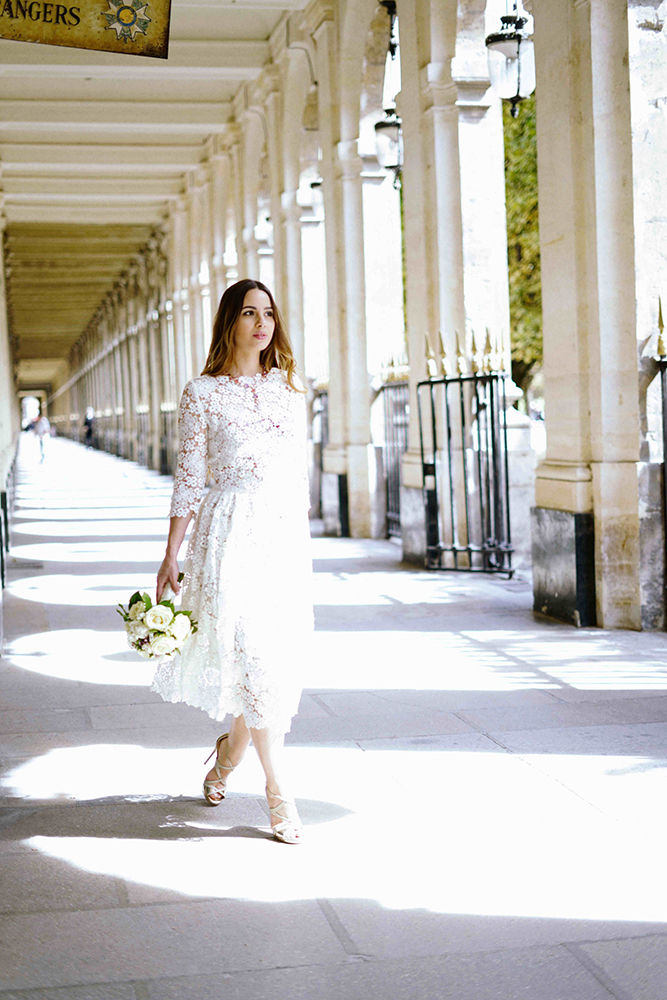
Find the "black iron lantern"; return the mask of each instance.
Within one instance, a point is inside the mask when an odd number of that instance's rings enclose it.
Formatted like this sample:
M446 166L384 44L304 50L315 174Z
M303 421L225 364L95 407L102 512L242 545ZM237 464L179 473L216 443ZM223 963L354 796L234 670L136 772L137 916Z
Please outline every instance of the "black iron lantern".
M395 176L394 185L399 186L403 161L402 122L396 111L395 98L400 86L400 62L398 32L398 21L395 0L381 0L381 5L385 7L390 17L390 32L385 71L385 82L383 98L384 118L375 124L376 150L377 159L382 168L393 171Z
M524 30L528 20L518 8L518 3L514 2L514 11L501 17L501 30L489 35L485 41L487 47L489 78L494 91L503 99L511 102L511 116L518 117L518 104L530 96L535 88L535 68L534 45L532 37Z

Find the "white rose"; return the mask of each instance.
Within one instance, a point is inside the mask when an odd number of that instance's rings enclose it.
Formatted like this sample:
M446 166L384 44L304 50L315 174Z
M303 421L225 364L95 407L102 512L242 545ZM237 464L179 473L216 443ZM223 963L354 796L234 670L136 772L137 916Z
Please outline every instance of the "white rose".
M145 612L145 605L143 601L136 601L130 608L128 614L130 620L135 621L143 619Z
M145 613L144 622L149 628L161 631L165 631L174 618L174 614L167 606L158 604L151 608Z
M149 629L143 621L135 621L130 624L127 624L126 629L131 642L141 638L146 638L149 634Z
M181 613L177 613L170 625L168 631L170 635L174 637L179 645L188 637L191 631L191 625L190 618L186 615Z
M177 644L176 640L170 636L162 634L157 636L150 641L150 652L155 656L166 656L170 655L176 650Z

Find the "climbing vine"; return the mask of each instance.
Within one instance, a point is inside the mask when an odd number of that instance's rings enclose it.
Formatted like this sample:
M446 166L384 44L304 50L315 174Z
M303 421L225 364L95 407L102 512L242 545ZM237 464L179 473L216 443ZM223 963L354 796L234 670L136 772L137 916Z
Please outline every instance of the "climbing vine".
M512 119L508 102L503 103L505 146L505 166L512 359L512 373L514 381L526 392L542 364L542 323L538 201L535 95L521 104L518 118Z

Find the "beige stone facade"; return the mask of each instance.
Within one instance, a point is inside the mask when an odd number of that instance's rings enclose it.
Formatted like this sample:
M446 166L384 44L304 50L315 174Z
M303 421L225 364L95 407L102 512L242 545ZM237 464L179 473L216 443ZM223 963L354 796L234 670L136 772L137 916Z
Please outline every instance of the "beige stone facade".
M391 359L409 363L410 407L408 442L401 469L401 526L405 559L423 561L426 544L416 385L427 376L425 333L455 355L457 332L465 351L489 327L495 353L509 366L509 312L501 107L488 82L484 37L496 28L505 4L475 0L398 0L401 75L397 106L403 125L402 200L374 154L373 125L383 116L382 90L390 21L387 9L373 0L211 3L173 0L170 54L166 62L1 41L0 156L7 287L0 324L0 473L6 477L18 425L15 392L43 391L58 433L79 438L85 409L95 408L98 446L167 473L173 467L176 445L175 412L184 383L202 369L217 304L224 288L241 276L257 277L275 288L298 358L316 396L327 389L327 437L315 473L325 530L367 538L386 534L383 469L375 414L378 380ZM536 608L577 623L593 599L595 623L616 628L664 627L663 511L660 496L661 432L653 375L659 293L667 304L667 225L664 4L603 0L533 0L537 72L539 191L543 278L547 451L534 483L527 425L512 413L510 470L515 543L524 566L529 562L528 509L534 505Z

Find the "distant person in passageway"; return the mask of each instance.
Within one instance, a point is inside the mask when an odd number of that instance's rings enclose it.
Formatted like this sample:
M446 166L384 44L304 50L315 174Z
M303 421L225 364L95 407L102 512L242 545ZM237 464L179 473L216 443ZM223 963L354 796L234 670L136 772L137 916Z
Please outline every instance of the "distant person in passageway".
M216 762L204 781L204 796L212 806L223 801L229 776L241 761L251 739L266 776L266 793L274 837L285 843L299 844L303 834L296 806L284 787L281 761L284 737L298 708L313 626L305 394L280 314L269 289L260 282L246 279L227 288L220 301L204 372L185 386L179 409L179 458L174 486L166 554L157 576L157 600L161 598L167 583L178 593L178 554L190 519L195 518L185 560L182 607L192 611L200 626L180 655L158 667L152 687L166 700L200 707L216 720L232 714L231 728L216 741ZM207 475L214 484L204 497Z
M85 444L87 448L93 448L94 419L94 409L88 406L84 420Z
M40 448L40 462L44 462L45 456L45 440L51 436L51 424L45 414L41 414L34 425L33 429L39 440Z

